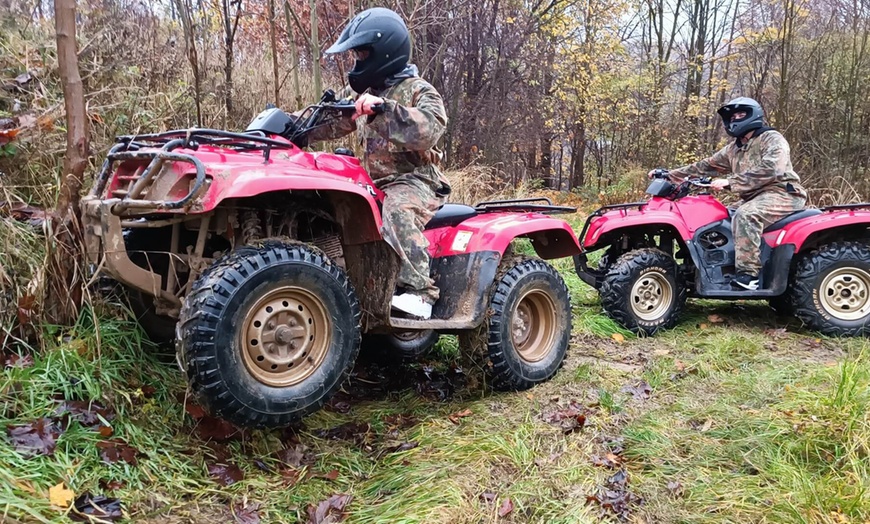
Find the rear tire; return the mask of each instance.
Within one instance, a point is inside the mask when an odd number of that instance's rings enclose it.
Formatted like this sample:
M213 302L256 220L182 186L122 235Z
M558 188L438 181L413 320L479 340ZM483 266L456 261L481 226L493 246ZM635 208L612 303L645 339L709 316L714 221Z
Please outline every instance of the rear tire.
M243 247L219 260L196 281L184 302L180 319L179 360L186 369L191 389L209 413L245 427L283 427L317 410L337 391L350 372L358 354L360 341L360 307L356 296L344 272L319 251L306 245L270 240L256 246Z
M834 243L814 249L799 259L792 284L794 296L795 314L810 329L832 336L860 336L870 334L870 266L870 245L863 242L849 241Z
M677 266L673 258L660 250L652 248L644 248L631 251L621 256L609 269L603 280L599 291L603 308L611 317L628 330L639 334L652 335L661 330L672 328L676 323L687 299L686 289L678 275Z
M552 266L537 258L523 258L501 272L501 278L495 282L489 309L491 313L480 328L461 334L462 345L471 345L470 350L475 353L485 349L489 361L487 366L494 388L500 390L526 390L553 377L563 363L569 346L572 327L571 304L568 290L561 276Z

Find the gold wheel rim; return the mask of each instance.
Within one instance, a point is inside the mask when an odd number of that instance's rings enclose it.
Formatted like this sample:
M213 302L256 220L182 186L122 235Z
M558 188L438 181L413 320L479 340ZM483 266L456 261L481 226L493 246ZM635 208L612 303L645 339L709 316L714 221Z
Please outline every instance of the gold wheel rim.
M823 308L830 315L840 320L847 321L859 320L867 316L870 311L870 274L862 269L851 267L843 267L831 271L824 279L820 287L820 301Z
M285 286L269 292L258 300L247 312L240 331L242 354L245 365L250 373L261 383L275 387L288 387L299 383L310 377L320 366L324 360L331 343L331 319L323 303L316 295L302 288L291 286Z
M530 363L542 361L552 350L555 344L557 319L555 303L546 292L539 290L531 290L524 294L519 300L511 318L511 335L513 344L522 359Z
M630 305L635 316L643 321L652 322L658 320L666 313L670 306L673 298L673 288L665 276L659 272L651 271L639 277L632 287L630 294Z

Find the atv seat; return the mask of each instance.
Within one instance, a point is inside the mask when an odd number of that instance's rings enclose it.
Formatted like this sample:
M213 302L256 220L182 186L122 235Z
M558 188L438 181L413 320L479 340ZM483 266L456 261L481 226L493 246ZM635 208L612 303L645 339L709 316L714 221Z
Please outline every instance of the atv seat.
M793 222L803 219L819 215L823 213L821 210L813 208L811 209L807 209L795 212L775 222L764 229L763 232L766 233L780 229Z
M459 204L445 204L435 212L433 217L426 225L424 229L434 229L444 227L451 227L457 225L465 220L475 217L479 213L473 207Z

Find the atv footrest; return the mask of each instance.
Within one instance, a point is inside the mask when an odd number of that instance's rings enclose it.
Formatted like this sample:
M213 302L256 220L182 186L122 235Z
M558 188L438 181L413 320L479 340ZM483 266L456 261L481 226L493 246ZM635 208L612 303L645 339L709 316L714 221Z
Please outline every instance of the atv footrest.
M754 291L744 290L711 290L699 295L699 298L730 299L736 300L743 299L749 300L760 299L766 299L778 296L783 293L768 289L763 289Z

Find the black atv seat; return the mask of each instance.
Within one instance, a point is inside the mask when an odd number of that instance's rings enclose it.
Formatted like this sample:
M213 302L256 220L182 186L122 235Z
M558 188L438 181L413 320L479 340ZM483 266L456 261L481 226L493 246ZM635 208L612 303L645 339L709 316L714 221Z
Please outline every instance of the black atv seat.
M764 229L764 233L778 230L795 221L819 215L823 213L820 209L806 209L791 214L770 225Z
M424 229L434 229L442 227L451 227L457 225L465 220L475 217L478 213L473 207L459 204L445 204L435 212L433 217L426 225Z

